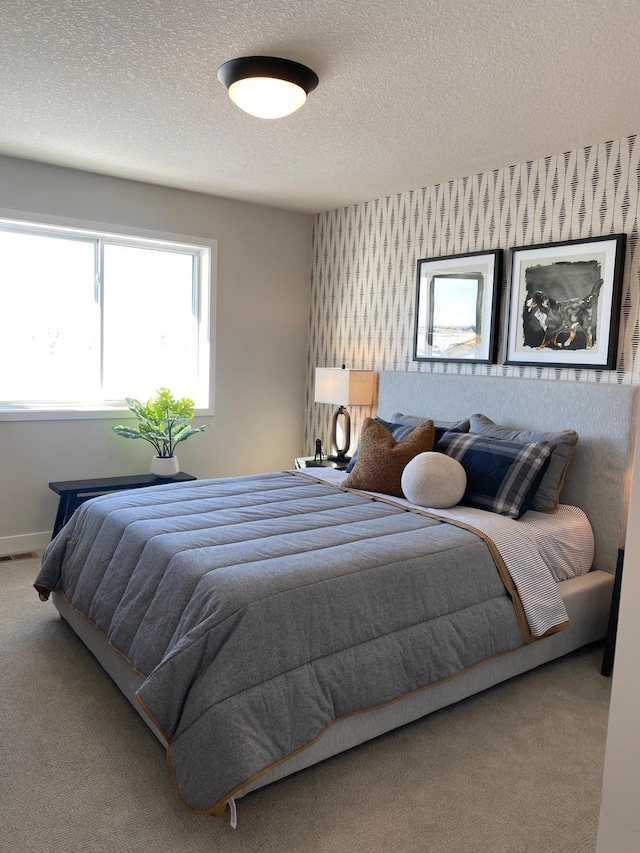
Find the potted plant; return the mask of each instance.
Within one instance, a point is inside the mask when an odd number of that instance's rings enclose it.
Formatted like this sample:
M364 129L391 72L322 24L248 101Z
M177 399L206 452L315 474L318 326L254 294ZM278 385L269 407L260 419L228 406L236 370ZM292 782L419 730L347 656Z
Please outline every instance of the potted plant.
M128 406L138 420L138 428L122 425L113 426L113 430L116 434L126 438L146 440L154 447L156 454L151 462L150 473L163 477L170 477L178 473L180 469L178 459L175 453L176 445L193 435L203 431L207 425L196 427L189 425L195 413L195 402L189 398L175 399L167 388L161 387L154 398L149 400L144 404L135 398L125 398Z

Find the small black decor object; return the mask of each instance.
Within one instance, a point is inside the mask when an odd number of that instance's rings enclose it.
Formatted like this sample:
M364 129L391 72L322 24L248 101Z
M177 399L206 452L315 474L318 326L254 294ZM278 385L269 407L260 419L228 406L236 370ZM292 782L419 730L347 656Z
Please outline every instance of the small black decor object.
M322 444L321 439L316 438L315 443L315 452L314 461L322 461L323 457Z

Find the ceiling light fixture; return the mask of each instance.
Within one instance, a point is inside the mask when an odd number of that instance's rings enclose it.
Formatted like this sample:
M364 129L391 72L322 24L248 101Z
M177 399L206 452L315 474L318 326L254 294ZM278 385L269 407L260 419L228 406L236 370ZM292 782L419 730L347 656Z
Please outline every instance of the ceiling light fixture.
M228 89L231 100L239 107L251 115L267 119L279 118L291 114L304 104L307 96L318 84L318 77L311 69L299 63L286 59L263 56L249 56L226 61L218 70L217 76L221 83Z

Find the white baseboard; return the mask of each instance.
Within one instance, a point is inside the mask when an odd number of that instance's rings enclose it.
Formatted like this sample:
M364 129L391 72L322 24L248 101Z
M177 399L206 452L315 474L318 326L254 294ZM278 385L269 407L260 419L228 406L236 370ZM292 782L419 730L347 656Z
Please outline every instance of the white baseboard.
M51 531L41 532L21 535L0 537L0 556L29 552L30 551L43 550L48 544L51 539Z

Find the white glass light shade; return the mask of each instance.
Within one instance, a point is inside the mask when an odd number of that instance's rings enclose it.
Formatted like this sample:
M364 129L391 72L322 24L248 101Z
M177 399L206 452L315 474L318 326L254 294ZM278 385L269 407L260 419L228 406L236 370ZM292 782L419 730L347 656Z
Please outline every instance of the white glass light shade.
M273 119L283 117L292 113L301 107L306 102L306 92L299 86L286 80L264 77L251 77L234 82L229 88L229 96L234 103L246 112L254 116L266 119Z
M376 386L375 381L375 371L353 370L334 368L315 368L315 391L314 402L319 403L330 403L344 406L365 405L372 405L375 399Z

